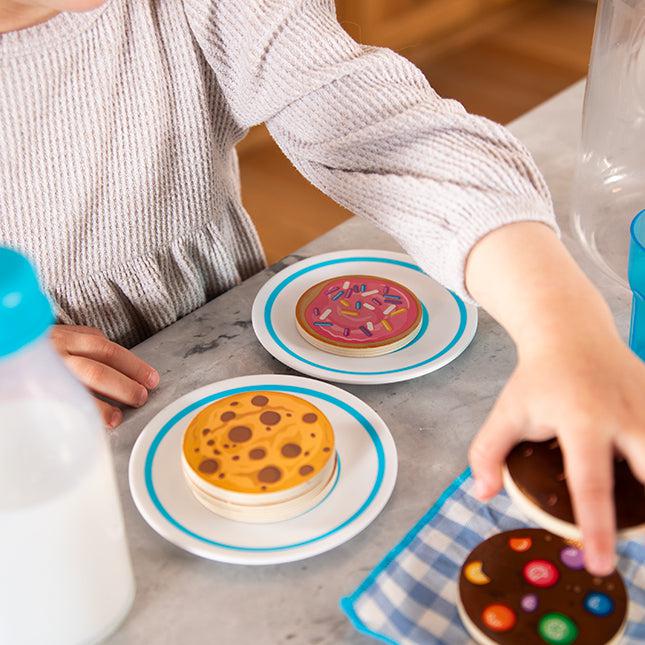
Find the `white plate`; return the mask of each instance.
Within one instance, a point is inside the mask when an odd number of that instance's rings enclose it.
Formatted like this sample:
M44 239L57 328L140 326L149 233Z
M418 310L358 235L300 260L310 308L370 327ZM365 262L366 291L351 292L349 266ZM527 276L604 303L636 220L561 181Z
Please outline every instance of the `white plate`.
M409 380L437 370L452 361L464 351L474 336L477 325L477 310L428 276L406 254L373 250L350 250L330 253L309 258L288 267L271 278L260 290L254 302L252 313L253 328L259 340L268 352L281 362L302 373L324 380L356 384L378 384ZM331 354L316 348L305 340L298 332L295 321L295 309L297 301L304 291L321 281L336 277L343 274L379 275L399 282L412 290L422 303L424 314L422 326L416 337L408 345L393 353L376 357L344 357Z
M201 557L232 563L259 565L299 560L325 552L349 540L369 525L384 507L393 490L397 472L397 452L386 424L371 408L354 396L332 385L297 376L258 375L231 379L203 387L182 397L157 414L142 431L133 449L129 466L129 482L134 502L144 518L154 530L174 544ZM181 465L182 433L197 413L209 403L232 394L257 390L290 392L308 400L324 412L333 426L340 467L337 482L325 499L307 513L287 521L261 525L237 522L219 517L206 509L194 498L185 481Z

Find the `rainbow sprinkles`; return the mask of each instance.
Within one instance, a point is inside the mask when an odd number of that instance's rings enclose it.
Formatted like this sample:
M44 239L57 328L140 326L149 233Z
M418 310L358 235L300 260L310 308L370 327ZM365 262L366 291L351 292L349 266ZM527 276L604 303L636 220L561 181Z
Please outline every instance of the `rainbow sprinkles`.
M404 286L387 278L363 275L345 275L316 284L303 293L296 306L296 321L299 332L309 343L326 352L346 356L378 356L393 352L407 344L421 326L422 308L416 296Z

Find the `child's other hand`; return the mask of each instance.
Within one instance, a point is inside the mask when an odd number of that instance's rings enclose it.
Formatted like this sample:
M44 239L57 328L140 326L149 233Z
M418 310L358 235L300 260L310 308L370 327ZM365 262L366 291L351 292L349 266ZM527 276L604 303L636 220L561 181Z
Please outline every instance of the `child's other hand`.
M614 334L580 335L576 338L559 333L555 337L538 341L531 347L519 347L519 361L516 369L471 447L470 459L477 482L477 493L485 500L501 489L501 467L508 452L521 440L545 440L557 434L564 456L567 481L571 492L577 520L584 537L587 568L600 576L614 570L613 455L615 448L626 457L634 474L645 481L645 366Z
M553 234L544 226L528 222L507 226L488 235L471 253L469 276L471 291L505 327L517 345L518 365L485 424L471 446L470 459L481 499L492 497L501 487L501 468L507 454L514 445L523 440L544 440L554 435L558 437L565 461L565 473L572 498L576 520L583 534L587 568L595 575L609 574L614 567L615 521L613 499L613 455L616 450L626 458L635 476L645 483L645 365L621 341L608 306Z
M159 382L159 375L156 370L128 350L107 339L100 330L89 327L69 325L53 325L51 336L54 346L69 368L82 383L92 391L116 402L138 408L145 403L148 397L148 391L155 388ZM113 428L119 425L122 419L122 413L120 409L103 400L95 398L106 427Z

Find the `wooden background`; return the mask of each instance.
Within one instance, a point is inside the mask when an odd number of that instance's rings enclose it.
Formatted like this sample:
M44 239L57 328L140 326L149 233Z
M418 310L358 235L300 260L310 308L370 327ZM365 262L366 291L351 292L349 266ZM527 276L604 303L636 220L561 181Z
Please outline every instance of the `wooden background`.
M593 31L595 4L586 0L336 0L338 16L342 25L356 40L368 44L388 47L407 57L418 66L441 95L461 101L469 111L505 123L524 113L585 75ZM253 130L239 146L244 202L258 229L270 262L278 260L351 215L307 183L284 157L262 126Z

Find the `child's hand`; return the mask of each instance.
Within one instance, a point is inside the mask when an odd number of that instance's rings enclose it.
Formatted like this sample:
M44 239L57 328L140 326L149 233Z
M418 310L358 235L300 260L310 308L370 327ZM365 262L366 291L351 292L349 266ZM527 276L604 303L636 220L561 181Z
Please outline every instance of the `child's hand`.
M53 325L51 336L55 348L65 361L68 367L88 389L114 401L138 408L145 403L148 397L148 390L156 387L159 382L159 375L156 370L128 350L108 340L100 330L88 327L68 325ZM97 397L96 401L105 424L109 428L115 428L122 421L122 411Z
M621 341L607 305L551 231L541 224L521 223L503 227L485 237L471 252L467 269L467 283L470 291L507 330L515 342L518 350L518 365L485 424L471 446L470 457L479 496L486 500L501 488L501 467L509 449L522 440L543 440L557 434L564 455L565 473L572 497L575 515L583 535L587 568L596 575L608 574L614 567L615 521L613 503L613 453L617 450L626 457L635 476L645 483L645 365Z
M626 457L635 475L645 481L645 366L613 333L589 335L583 333L575 338L559 333L550 338L537 339L528 347L519 347L519 365L504 389L488 419L470 447L470 460L477 483L477 494L483 499L490 498L501 489L501 467L508 452L521 440L545 440L557 434L565 459L565 469L578 523L584 536L587 567L599 576L614 570L613 452L616 448Z

